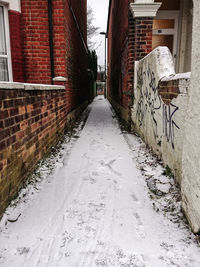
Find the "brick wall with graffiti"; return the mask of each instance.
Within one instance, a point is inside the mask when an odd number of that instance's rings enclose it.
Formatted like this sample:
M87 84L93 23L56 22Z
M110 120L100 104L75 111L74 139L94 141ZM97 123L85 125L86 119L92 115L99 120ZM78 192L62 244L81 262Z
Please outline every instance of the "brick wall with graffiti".
M132 109L131 116L134 129L143 139L152 150L155 153L162 159L165 166L169 166L172 170L178 182L181 182L182 158L184 128L185 118L187 109L188 95L188 91L190 80L190 73L176 74L175 75L173 59L170 52L167 47L158 47L147 56L135 64L134 103Z

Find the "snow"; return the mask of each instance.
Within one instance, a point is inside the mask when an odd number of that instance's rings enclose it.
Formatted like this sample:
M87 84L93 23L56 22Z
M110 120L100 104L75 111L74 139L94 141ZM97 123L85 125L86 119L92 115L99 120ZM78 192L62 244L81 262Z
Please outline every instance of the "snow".
M7 210L0 224L0 266L12 267L17 266L31 267L80 266L90 267L95 266L127 266L149 267L164 266L200 266L200 251L196 237L191 233L180 210L180 193L178 188L171 177L164 176L162 167L138 137L121 131L108 102L101 97L97 97L92 104L89 116L83 129L79 128L71 139L66 137L64 143L60 146L60 150L44 162L33 176L30 184L21 193L19 197Z
M188 72L184 73L180 73L173 75L168 76L161 79L163 81L180 80L178 79L191 79L191 72Z

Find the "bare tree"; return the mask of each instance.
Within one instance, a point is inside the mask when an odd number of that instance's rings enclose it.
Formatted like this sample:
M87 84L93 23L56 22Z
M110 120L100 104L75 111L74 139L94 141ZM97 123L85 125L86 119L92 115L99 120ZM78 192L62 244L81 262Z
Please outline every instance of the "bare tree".
M92 37L93 37L98 34L99 28L100 27L96 27L93 23L95 18L94 13L91 7L88 4L87 13L87 32L88 44L88 48L91 49L96 49L95 47L96 43L92 41Z

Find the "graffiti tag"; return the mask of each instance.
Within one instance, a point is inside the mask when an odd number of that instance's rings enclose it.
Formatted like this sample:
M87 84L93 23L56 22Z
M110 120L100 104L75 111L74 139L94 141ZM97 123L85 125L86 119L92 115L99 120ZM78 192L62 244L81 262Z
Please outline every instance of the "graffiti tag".
M178 110L179 108L175 105L171 103L170 104L169 106L163 104L163 132L167 139L167 141L171 143L173 150L175 146L174 142L175 136L175 127L176 129L180 129L179 127L173 119L174 115Z
M136 117L139 123L139 127L145 126L145 119L147 114L149 112L153 131L155 139L161 138L158 135L158 123L156 117L158 111L163 107L163 133L166 137L167 141L171 143L173 150L174 148L175 128L180 129L176 123L173 118L175 114L179 108L173 104L167 105L164 102L162 106L162 101L158 91L158 81L156 81L155 73L148 66L145 72L140 67L137 73L137 91L138 97L136 111Z

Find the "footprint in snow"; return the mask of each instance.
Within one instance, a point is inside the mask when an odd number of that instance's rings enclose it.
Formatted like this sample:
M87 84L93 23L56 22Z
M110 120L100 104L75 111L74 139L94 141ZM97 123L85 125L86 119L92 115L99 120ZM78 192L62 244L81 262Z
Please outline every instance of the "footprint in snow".
M135 194L132 194L131 196L134 202L139 202L139 201Z
M136 220L137 225L136 226L136 232L139 236L139 237L143 239L144 237L145 239L146 235L144 231L144 226L138 213L135 213L133 214Z

